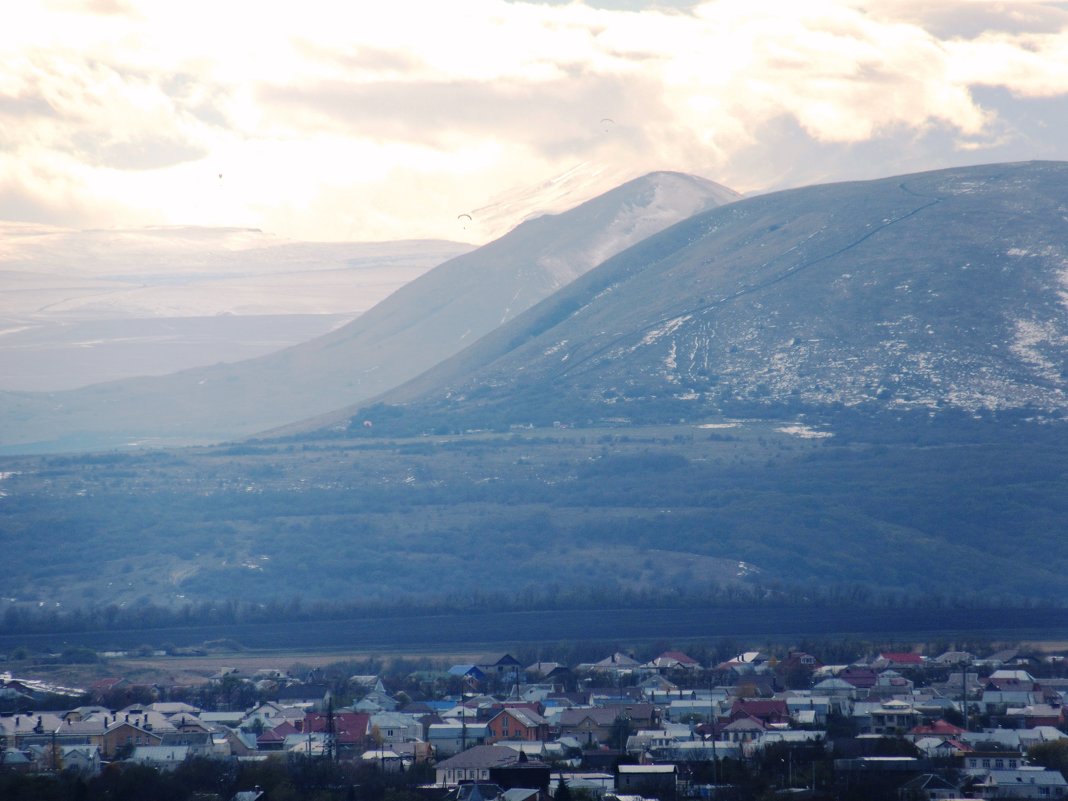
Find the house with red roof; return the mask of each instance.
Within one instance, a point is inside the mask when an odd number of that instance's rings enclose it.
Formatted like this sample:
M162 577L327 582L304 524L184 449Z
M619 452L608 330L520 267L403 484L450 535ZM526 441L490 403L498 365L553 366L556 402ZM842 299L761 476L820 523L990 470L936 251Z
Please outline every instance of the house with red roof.
M854 667L850 667L841 671L837 674L837 678L849 683L859 690L868 690L876 685L878 675L875 671L867 668Z
M291 721L285 720L272 728L264 731L256 738L257 746L258 750L277 751L282 750L287 737L294 734L300 733L301 729Z
M905 737L913 741L923 737L935 737L954 738L958 737L967 731L962 728L950 723L943 719L938 720L930 723L924 723L916 726L909 730Z
M744 718L753 718L760 721L764 724L788 724L791 720L790 710L786 701L782 699L739 699L734 702L728 717L733 721Z
M333 714L333 724L336 746L339 751L361 753L370 746L370 714L361 712L341 712ZM301 733L326 733L329 727L328 716L324 713L307 712L305 716Z
M924 658L921 654L910 652L881 652L871 664L871 667L876 670L895 669L893 670L910 669L918 669L923 667L925 663Z

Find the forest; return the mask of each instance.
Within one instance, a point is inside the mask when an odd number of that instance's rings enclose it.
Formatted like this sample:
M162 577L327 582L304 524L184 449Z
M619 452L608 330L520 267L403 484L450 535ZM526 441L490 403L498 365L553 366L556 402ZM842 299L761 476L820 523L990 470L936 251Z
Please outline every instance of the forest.
M822 437L798 436L795 421L743 420L703 427L699 424L540 429L397 438L384 436L241 443L211 448L2 459L3 632L131 627L291 620L287 609L320 609L319 618L365 616L386 609L429 611L750 605L809 606L848 596L852 605L958 607L1056 606L1062 602L1068 546L1059 535L1068 509L1062 481L1068 470L1068 430L1059 425L961 419L955 426L850 426L845 416Z

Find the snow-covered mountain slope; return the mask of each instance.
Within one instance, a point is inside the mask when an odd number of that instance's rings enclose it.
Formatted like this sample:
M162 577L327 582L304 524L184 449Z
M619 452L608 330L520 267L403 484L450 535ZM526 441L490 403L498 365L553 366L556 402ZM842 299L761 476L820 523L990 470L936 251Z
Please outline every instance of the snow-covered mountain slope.
M522 223L547 214L558 214L573 208L585 201L603 194L642 175L621 165L612 166L596 162L579 162L561 173L534 184L512 187L491 198L482 206L469 210L467 217L462 219L464 232L482 242L498 238Z
M1042 162L971 167L864 182L811 187L752 198L695 216L614 257L467 350L381 399L402 406L413 425L472 427L601 419L692 420L727 414L819 414L845 408L897 413L1014 413L1061 419L1068 409L1068 163Z

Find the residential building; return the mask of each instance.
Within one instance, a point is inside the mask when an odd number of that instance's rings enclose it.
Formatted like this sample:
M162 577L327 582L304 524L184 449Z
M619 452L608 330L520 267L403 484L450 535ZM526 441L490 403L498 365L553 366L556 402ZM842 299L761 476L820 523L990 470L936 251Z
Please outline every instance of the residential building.
M1068 784L1060 772L1036 767L1022 767L1015 770L992 770L981 776L973 786L973 791L977 798L990 799L1055 799L1068 797Z

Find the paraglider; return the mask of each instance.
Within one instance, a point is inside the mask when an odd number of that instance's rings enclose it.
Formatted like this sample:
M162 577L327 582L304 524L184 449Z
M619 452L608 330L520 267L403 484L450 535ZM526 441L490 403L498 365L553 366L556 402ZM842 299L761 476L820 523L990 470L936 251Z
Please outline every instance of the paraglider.
M457 220L461 222L466 231L466 223L472 221L471 215L465 213L461 213L463 214L458 215Z
M603 132L607 132L611 127L615 125L615 121L613 119L605 117L600 120L600 125Z

